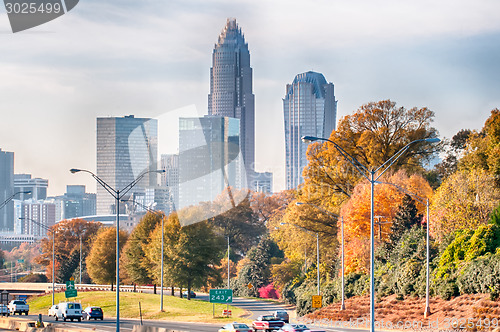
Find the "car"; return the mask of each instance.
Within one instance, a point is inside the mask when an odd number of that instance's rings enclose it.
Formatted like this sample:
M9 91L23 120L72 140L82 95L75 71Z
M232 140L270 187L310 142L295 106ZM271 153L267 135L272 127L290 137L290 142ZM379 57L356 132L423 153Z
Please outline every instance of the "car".
M86 308L85 308L83 312L83 316L88 320L92 319L96 320L98 319L103 320L103 312L102 308L94 306L90 306Z
M325 332L324 330L312 330L305 325L306 324L300 324L293 323L289 324L286 324L277 331L280 332Z
M58 305L54 305L50 307L48 311L48 315L49 317L52 316L56 317L58 309L59 309L59 306Z
M274 311L273 315L276 319L284 321L285 323L289 323L289 315L287 311L283 310L276 310L278 311Z
M194 291L190 291L190 298L196 298L196 293ZM187 290L183 292L183 297L186 297L186 299L188 295L188 291Z
M281 320L276 319L273 315L260 315L262 316L258 316L257 320L253 321L252 323L252 327L255 332L260 331L266 332L280 329L285 323Z
M68 319L72 321L75 319L79 321L81 321L81 320L83 316L81 306L81 304L76 302L62 302L58 304L58 309L56 313L55 318L56 321L61 318L65 321Z
M0 315L4 316L8 316L10 315L8 307L4 304L0 304Z
M227 324L217 331L220 332L253 332L253 329L248 326L247 324L234 322L232 323Z
M8 308L10 314L14 315L17 313L21 315L23 313L26 315L28 315L29 309L29 305L23 300L13 300L9 303Z

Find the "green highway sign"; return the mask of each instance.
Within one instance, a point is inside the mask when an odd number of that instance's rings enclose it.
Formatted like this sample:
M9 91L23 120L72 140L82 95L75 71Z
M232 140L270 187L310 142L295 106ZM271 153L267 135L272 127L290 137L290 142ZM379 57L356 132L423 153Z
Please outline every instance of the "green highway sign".
M66 281L66 287L65 296L66 298L70 298L77 297L77 291L75 287L74 280L69 280L71 281Z
M232 303L233 296L233 292L232 289L210 289L209 293L209 297L210 303Z

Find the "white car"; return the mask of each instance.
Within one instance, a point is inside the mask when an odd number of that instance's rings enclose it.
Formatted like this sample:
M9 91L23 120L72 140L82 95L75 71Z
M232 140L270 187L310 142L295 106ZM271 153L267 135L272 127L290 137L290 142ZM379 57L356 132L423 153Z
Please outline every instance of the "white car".
M59 306L58 305L54 305L50 307L48 311L48 315L49 317L52 316L56 317L58 309L59 309Z

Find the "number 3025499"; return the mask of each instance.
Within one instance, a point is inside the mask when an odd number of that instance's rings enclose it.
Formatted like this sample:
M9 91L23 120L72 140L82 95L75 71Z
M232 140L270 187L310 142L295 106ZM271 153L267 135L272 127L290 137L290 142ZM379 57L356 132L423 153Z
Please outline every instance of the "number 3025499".
M49 14L53 13L57 14L62 11L61 5L58 3L40 3L42 4L35 3L23 2L21 3L5 3L7 14L12 14L10 13L19 14L26 14L45 13Z

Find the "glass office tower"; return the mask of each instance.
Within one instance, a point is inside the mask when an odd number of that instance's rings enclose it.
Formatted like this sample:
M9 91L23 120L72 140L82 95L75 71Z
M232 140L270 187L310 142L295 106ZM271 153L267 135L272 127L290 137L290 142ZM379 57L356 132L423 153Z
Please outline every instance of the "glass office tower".
M283 100L286 156L286 188L291 189L296 188L299 184L303 183L302 170L307 164L306 151L308 145L301 142L301 137L306 135L329 138L331 132L335 129L336 125L337 102L334 93L334 85L327 82L324 76L320 73L309 71L309 72L298 74L292 83L286 85L286 94Z
M145 171L153 171L158 169L158 130L157 120L148 118L136 118L131 115L123 117L117 117L97 118L97 175L114 189L121 190ZM116 201L102 186L98 185L96 194L98 215L116 214ZM157 186L158 173L149 173L128 193L144 193L145 188ZM124 206L120 205L120 210L125 212Z

